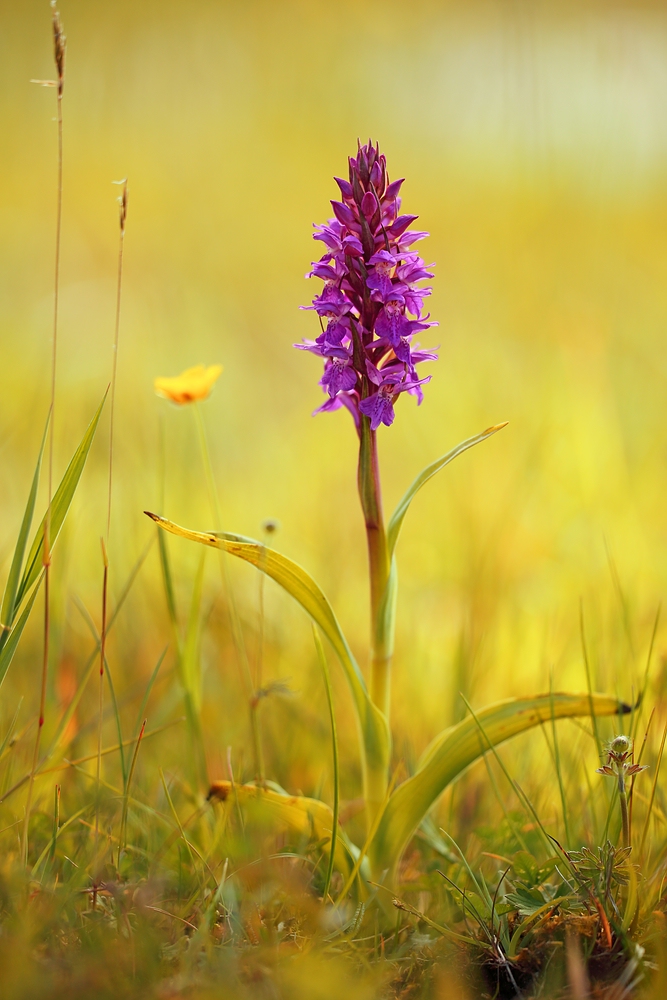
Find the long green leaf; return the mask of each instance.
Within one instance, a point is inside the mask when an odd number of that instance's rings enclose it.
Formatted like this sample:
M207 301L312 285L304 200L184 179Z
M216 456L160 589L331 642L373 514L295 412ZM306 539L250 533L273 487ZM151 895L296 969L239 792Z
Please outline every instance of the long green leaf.
M17 648L21 636L32 610L39 588L40 587L36 587L33 592L22 613L18 620L8 634L8 637L0 654L0 686L4 680Z
M52 499L50 527L50 548L54 546L67 514L80 479L98 424L106 397L106 392L101 402L66 470L62 480ZM16 596L15 607L19 607L27 592L38 577L43 565L45 515L35 535Z
M0 635L0 650L6 641L8 628L13 624L18 586L36 501L42 459L48 426L47 421L40 448L30 491L16 545L5 589L0 616L0 627L3 631Z
M462 442L449 452L425 468L415 479L399 502L389 522L387 530L387 543L390 559L393 554L405 515L414 497L427 482L442 469L465 451L488 438L507 425L507 421L489 428L477 435Z
M320 588L304 569L286 557L250 538L223 532L198 532L183 528L156 514L145 512L164 530L193 541L223 550L250 563L273 579L296 600L319 626L331 643L345 672L352 694L356 710L365 762L369 770L387 776L390 751L390 741L388 725L384 715L372 704L362 675L329 602Z
M476 718L469 717L440 734L427 749L419 762L417 771L392 793L371 849L373 867L377 877L388 868L391 876L405 848L422 820L448 785L492 746L496 746L511 737L552 719L579 716L589 716L593 707L597 717L629 713L632 708L612 697L600 694L551 693L530 698L511 699L491 705L478 713ZM485 740L480 731L480 724L483 728Z

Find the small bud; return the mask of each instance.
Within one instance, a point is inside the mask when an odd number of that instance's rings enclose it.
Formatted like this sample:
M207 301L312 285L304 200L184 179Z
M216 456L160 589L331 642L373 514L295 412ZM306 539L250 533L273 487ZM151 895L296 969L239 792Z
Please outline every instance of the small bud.
M375 212L377 203L375 195L371 191L367 191L362 198L361 207L361 211L367 219L371 219Z
M616 755L625 754L631 751L632 745L631 741L626 735L618 735L610 742L610 751Z

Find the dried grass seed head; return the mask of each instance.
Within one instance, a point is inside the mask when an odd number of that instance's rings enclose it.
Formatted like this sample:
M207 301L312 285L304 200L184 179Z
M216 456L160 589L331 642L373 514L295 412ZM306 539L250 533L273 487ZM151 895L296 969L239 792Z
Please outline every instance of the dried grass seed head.
M53 11L52 18L54 41L54 56L57 73L58 98L62 97L64 86L65 69L66 47L66 36L63 29L59 11L56 9L55 0L51 0L51 6Z

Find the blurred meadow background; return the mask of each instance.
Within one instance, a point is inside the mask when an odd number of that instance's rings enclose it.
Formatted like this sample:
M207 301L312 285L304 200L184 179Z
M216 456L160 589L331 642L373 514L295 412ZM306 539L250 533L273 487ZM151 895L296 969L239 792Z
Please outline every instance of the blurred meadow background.
M152 380L200 363L225 365L213 394L203 405L225 528L257 538L267 517L281 525L271 544L304 565L326 591L363 666L368 637L365 539L356 494L356 439L348 414L309 415L322 401L318 362L290 345L316 333L315 314L298 310L316 293L303 276L320 252L310 225L324 221L358 137L378 139L393 179L404 176L403 205L431 234L423 255L437 264L430 309L439 324L421 342L441 347L422 406L402 397L394 426L379 435L387 511L422 467L462 439L506 419L503 433L461 458L418 496L400 542L400 590L394 675L394 758L408 770L433 735L465 713L459 691L475 704L555 688L586 689L579 620L584 621L595 688L631 700L640 689L654 620L667 584L667 352L667 15L661 4L485 2L267 2L64 0L60 8L67 37L60 335L55 426L56 482L111 378L118 229L115 179L130 178L119 357L110 564L112 606L143 550L153 543L108 643L109 664L129 739L146 684L162 650L172 641L150 508L193 528L213 526L192 411L155 397ZM39 0L2 6L0 101L4 137L0 169L0 567L7 573L49 404L56 163L55 94L28 81L53 76L49 7ZM307 616L269 582L264 592L264 682L283 681L290 693L271 695L261 706L267 774L289 790L331 797L330 749L325 697ZM109 418L108 407L54 559L54 605L46 732L53 731L94 647L82 607L99 627ZM202 719L210 777L227 777L228 748L238 776L253 778L246 708L214 553L208 554L202 605ZM37 710L42 633L38 614L25 633L0 697L3 733L23 696L17 729L28 727ZM158 787L158 769L181 775L186 743L182 724L148 740L138 762L137 787ZM343 800L359 795L356 741L344 678L332 664L341 746ZM229 568L251 659L258 649L258 574L236 563ZM183 714L170 648L146 709L151 730ZM544 738L534 731L503 750L517 777L539 786L544 777ZM94 753L97 688L92 680L71 723L67 757ZM170 539L179 613L184 621L201 553ZM667 633L659 624L648 697L664 724ZM24 772L34 731L27 730L2 778L5 790ZM61 771L63 813L77 796L78 776ZM51 810L53 777L35 785L35 809ZM2 806L4 829L23 815L17 795ZM498 806L472 798L480 823ZM106 714L104 746L115 742L115 719Z

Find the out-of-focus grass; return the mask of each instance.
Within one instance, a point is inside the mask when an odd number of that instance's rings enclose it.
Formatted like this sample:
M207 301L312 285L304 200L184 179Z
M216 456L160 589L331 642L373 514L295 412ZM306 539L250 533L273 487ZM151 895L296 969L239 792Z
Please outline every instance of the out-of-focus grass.
M432 234L425 253L438 264L431 303L440 351L422 409L405 400L380 445L388 509L420 468L459 440L505 418L511 425L482 449L463 458L419 496L400 543L401 587L395 679L395 748L408 768L432 736L462 712L459 689L475 703L550 687L583 687L579 607L583 614L595 685L630 699L639 689L656 608L665 590L667 518L664 331L667 320L667 151L662 131L667 21L658 6L395 3L159 3L93 5L71 0L61 8L68 37L61 335L56 422L57 463L62 468L110 377L117 228L112 180L129 175L130 197L119 369L111 570L113 600L154 531L140 511L161 504L160 425L166 442L164 513L183 523L207 528L211 518L192 415L153 397L152 379L200 362L225 364L225 372L205 410L226 527L256 537L266 516L281 521L275 545L306 565L327 592L358 652L366 643L365 543L355 495L355 439L345 414L309 418L319 399L317 363L289 346L313 331L313 316L297 309L313 295L302 276L318 247L310 241L310 222L323 219L357 135L378 137L394 177L406 175L404 204ZM3 121L0 265L0 560L8 568L48 404L55 172L54 95L27 82L52 75L48 8L29 0L5 11L0 97ZM278 590L267 584L265 677L287 680L294 694L262 703L267 771L290 790L331 795L326 704L308 623ZM54 631L46 736L74 691L92 646L78 599L98 623L102 566L98 540L105 526L106 437L101 433L54 562ZM204 727L210 776L226 775L228 746L237 778L253 776L247 716L215 558L210 555L204 597ZM150 674L170 635L155 545L109 638L109 659L128 739ZM186 744L182 725L142 745L136 777L137 797L169 815L156 768L178 783ZM33 621L0 694L5 729L23 695L18 730L24 732L36 713L40 629ZM551 770L546 788L543 737L534 733L503 751L518 780L539 789L547 814L559 801ZM443 804L440 816L462 834L495 814L482 772ZM170 649L146 709L151 731L182 713ZM355 736L343 683L334 675L346 800L358 795ZM247 568L231 566L250 657L257 656L257 579ZM72 760L94 751L96 694L90 689L70 727ZM171 541L178 603L184 617L199 554ZM655 740L664 718L664 629L659 627L647 707L656 704ZM72 770L61 779L64 818L83 808L88 780ZM7 757L4 789L25 771L30 728ZM37 783L37 815L48 837L54 777ZM2 805L1 829L21 820L19 796ZM584 787L583 766L568 779L568 794L578 800ZM118 758L108 756L103 773L118 788ZM146 820L146 852L156 849L157 834ZM16 917L29 950L31 918ZM115 722L108 715L104 744L115 743Z

